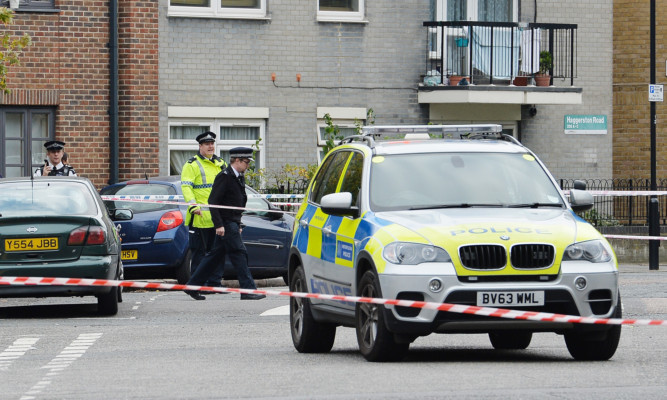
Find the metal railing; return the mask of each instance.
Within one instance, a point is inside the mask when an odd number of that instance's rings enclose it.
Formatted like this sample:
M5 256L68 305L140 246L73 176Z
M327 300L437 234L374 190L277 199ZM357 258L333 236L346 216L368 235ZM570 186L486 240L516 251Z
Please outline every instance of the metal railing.
M427 29L429 47L427 53L426 78L433 77L436 85L445 82L445 78L456 76L466 76L470 84L495 84L500 83L513 84L515 77L520 76L532 77L540 71L540 53L545 50L552 54L552 66L549 71L551 85L554 78L570 78L570 86L574 86L574 78L576 74L576 24L517 23L458 21L427 21L422 23Z
M595 196L593 209L581 215L596 226L648 226L648 214L649 196ZM587 190L641 191L649 191L651 187L649 179L581 179L587 183ZM658 196L660 209L660 225L665 225L667 221L667 196ZM574 187L574 179L562 179L558 182L563 190L568 190ZM667 190L667 179L660 179L656 190L662 191Z

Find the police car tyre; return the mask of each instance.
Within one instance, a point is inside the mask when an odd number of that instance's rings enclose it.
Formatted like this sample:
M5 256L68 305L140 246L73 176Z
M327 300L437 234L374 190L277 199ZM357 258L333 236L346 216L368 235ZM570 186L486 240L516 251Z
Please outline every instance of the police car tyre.
M175 277L177 280L178 284L187 284L191 276L191 259L192 255L190 250L188 250L180 266L176 268L176 273Z
M117 288L113 288L107 293L98 295L98 304L97 308L99 314L109 316L117 314L118 310L118 292Z
M571 356L577 360L584 361L602 361L610 359L614 354L619 344L621 332L621 325L613 325L606 333L602 339L595 337L591 339L591 332L581 332L565 333L565 339L566 345ZM622 318L621 296L619 292L617 306L612 318Z
M290 297L290 320L291 334L294 346L300 353L325 353L330 351L333 346L336 332L336 326L331 324L317 322L312 316L310 300L306 298ZM291 279L290 290L294 292L307 292L307 287L304 269L300 266L296 268Z
M532 332L516 331L500 331L496 332L490 332L489 335L490 340L493 347L498 350L521 350L525 349L529 346L532 339Z
M409 348L409 343L398 343L395 339L394 334L387 329L384 318L384 306L376 304L366 303L357 303L355 313L355 324L357 340L360 351L365 358L369 361L401 361L405 356ZM380 287L375 273L371 271L365 272L360 281L358 295L362 297L370 297L372 298L381 297Z

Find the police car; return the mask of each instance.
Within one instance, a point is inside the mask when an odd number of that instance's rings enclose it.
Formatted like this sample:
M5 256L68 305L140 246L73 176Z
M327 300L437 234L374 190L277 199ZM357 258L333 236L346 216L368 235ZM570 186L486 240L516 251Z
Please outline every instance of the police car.
M593 197L579 186L565 195L537 156L509 135L502 134L500 125L365 126L361 135L346 138L326 156L313 179L296 217L289 264L289 278L291 291L458 304L592 317L621 317L617 259L609 243L596 229L574 213L593 207ZM433 333L486 333L495 349L527 349L535 332L553 332L563 335L570 354L579 360L605 360L614 356L620 337L621 325L599 325L517 320L407 307L293 297L290 301L291 334L296 350L306 353L331 351L338 326L354 327L361 354L371 362L403 359L415 338Z

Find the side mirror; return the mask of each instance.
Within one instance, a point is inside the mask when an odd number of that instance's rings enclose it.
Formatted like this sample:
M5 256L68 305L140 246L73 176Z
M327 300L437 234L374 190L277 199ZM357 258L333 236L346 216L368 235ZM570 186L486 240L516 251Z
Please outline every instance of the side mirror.
M133 217L133 211L129 209L114 209L111 216L111 219L115 221L124 221L131 220Z
M338 216L351 216L356 219L360 213L358 207L352 206L352 194L349 192L341 192L339 193L333 193L322 197L321 202L321 207L322 211L328 214Z
M594 200L592 195L588 192L581 190L575 189L571 189L569 196L570 205L575 212L579 212L588 210L592 208L594 204Z
M575 180L573 183L573 185L574 189L581 190L586 190L587 186L586 182L582 180Z

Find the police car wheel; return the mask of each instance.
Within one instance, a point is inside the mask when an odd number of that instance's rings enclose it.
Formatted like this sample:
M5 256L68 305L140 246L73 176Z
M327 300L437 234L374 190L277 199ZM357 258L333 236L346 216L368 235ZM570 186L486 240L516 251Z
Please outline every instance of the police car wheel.
M321 323L315 320L312 315L310 300L306 298L290 297L290 318L291 334L294 346L300 353L324 353L330 351L334 342L336 331L336 326L331 324ZM290 290L293 292L308 292L305 275L303 268L300 266L295 270L290 283Z
M591 338L591 332L574 332L565 334L565 341L569 352L573 358L577 360L598 361L608 360L613 356L619 344L621 332L621 325L613 325L601 338L597 337ZM619 292L617 306L612 318L622 318L621 296Z
M384 306L370 303L357 303L355 313L355 324L357 340L360 351L365 358L369 361L397 361L404 358L409 348L409 343L401 343L397 342L393 334L386 327L384 319ZM367 271L362 277L359 286L358 295L362 297L381 297L381 294L378 281L375 273L371 271Z
M532 332L516 331L500 331L496 332L489 332L489 338L494 349L503 350L521 350L525 349L529 346L532 339Z

